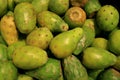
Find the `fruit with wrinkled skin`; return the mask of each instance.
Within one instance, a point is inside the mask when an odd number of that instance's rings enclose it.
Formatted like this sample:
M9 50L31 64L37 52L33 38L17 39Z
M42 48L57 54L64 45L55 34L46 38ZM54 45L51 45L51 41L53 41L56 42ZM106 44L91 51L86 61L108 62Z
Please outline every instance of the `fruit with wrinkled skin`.
M87 19L83 25L82 27L83 31L83 35L78 44L76 49L73 53L73 54L78 55L86 48L91 45L95 37L95 25L96 27L94 19Z
M60 68L61 68L60 61L56 59L50 58L49 58L47 63L44 65L40 67L33 70L27 71L26 74L37 79L42 80L57 80L60 76L60 71L61 73Z
M99 0L87 0L89 1L85 4L84 9L88 17L91 18L94 16L95 16L95 12L96 12L101 8L101 4L100 4Z
M0 80L17 80L18 70L17 69L11 61L4 61L2 62L1 60L0 65Z
M116 70L113 68L109 68L105 70L99 75L98 80L120 80L120 72Z
M109 36L108 43L108 49L112 52L117 55L120 55L120 47L119 49L120 45L120 41L119 43L120 39L120 36L119 38L120 33L120 29L114 31L112 31Z
M0 17L2 17L7 11L7 0L0 0Z
M110 5L105 5L103 6L99 9L99 10L96 15L96 21L98 25L98 27L102 30L107 31L111 31L115 28L116 28L119 22L119 12L118 11L114 6Z
M2 17L0 25L1 34L5 41L6 41L7 45L9 45L13 44L13 43L18 41L18 33L15 23L14 19L14 15L13 12L9 11L7 14Z
M48 27L46 28L50 29L51 32L63 32L68 30L69 28L68 24L66 23L65 22L61 17L54 13L50 11L43 11L39 13L37 19L37 23L38 21L39 26L44 27Z
M49 10L59 15L62 15L63 14L68 10L69 6L69 0L50 0L49 3Z
M76 59L78 58L73 55L71 55L63 59L63 67L65 78L67 80L88 80L88 76L87 72L85 68L81 63L79 59Z
M70 31L63 32L57 35L52 39L50 43L49 48L54 55L55 57L60 58L64 58L72 54L76 47L80 38L81 38L83 33L83 29L81 28L76 28L69 30Z
M15 65L19 68L26 70L33 69L37 68L43 65L47 62L48 59L47 52L42 49L41 49L37 47L25 45L26 46L19 47L15 49L13 55L12 56L12 60Z
M64 17L65 22L69 25L70 28L81 27L82 27L82 26L84 23L86 19L86 14L84 10L82 8L78 7L72 7L68 9L65 14Z
M112 53L104 49L95 47L90 47L86 48L83 52L83 57L82 62L86 68L87 67L89 69L101 69L106 68L112 66L116 63L117 59L117 57Z
M24 74L20 74L19 76L18 74L18 79L16 80L33 80L33 78L29 76Z
M31 4L32 4L37 14L43 11L44 11L48 10L49 0L33 0Z
M35 29L29 34L28 35L26 39L26 44L29 45L35 46L43 49L47 49L49 44L53 37L53 36L52 32L47 28L45 27L42 27Z
M16 26L21 33L26 34L30 33L36 26L36 14L34 9L32 5L32 4L25 2L21 3L20 3L17 5L16 6L14 10L14 12L15 22Z

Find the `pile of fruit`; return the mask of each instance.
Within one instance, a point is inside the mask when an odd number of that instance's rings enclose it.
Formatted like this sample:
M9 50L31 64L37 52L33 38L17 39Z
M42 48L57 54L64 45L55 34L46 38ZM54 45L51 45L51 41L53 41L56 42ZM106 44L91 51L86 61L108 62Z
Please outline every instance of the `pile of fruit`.
M114 6L110 4L103 4L98 0L0 0L0 80L120 80L120 39L119 34L120 36L119 21L119 13L118 9Z

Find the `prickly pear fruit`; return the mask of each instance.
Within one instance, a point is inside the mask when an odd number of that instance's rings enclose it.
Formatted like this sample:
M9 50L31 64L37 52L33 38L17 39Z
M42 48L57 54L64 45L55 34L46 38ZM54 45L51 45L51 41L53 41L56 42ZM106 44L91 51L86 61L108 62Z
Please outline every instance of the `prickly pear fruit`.
M35 29L29 34L28 35L26 39L26 44L38 47L43 49L47 49L49 44L53 37L53 34L52 33L48 28L44 27L40 27L40 28Z
M91 45L95 37L95 23L94 19L87 19L83 25L82 28L84 32L83 31L83 35L78 44L76 49L73 53L76 55L80 54L85 48Z
M14 52L12 56L13 63L19 68L27 70L26 69L28 70L29 69L34 69L39 67L43 65L47 62L48 58L46 51L43 50L37 47L25 45L25 46L20 47L15 49Z
M43 27L47 27L47 28L51 30L49 31L56 32L63 32L68 30L69 28L67 23L65 23L65 22L61 17L54 13L50 11L43 11L39 13L37 19L39 26Z
M69 0L50 0L49 3L49 10L59 15L61 15L65 13L69 7Z
M90 47L86 48L83 52L83 58L82 62L84 65L85 66L89 69L101 69L109 67L113 65L114 65L117 60L117 57L112 53L104 49L95 47Z
M49 0L33 0L32 3L33 6L37 14L43 11L44 11L48 10Z
M70 4L73 6L75 6L84 7L85 5L89 0L70 0Z
M36 14L34 9L32 5L32 4L25 2L21 3L20 3L17 5L16 6L14 10L14 14L16 26L21 33L27 34L31 32L36 26Z
M65 14L64 17L65 22L69 25L70 28L81 27L82 27L82 26L84 23L86 19L86 14L84 10L82 8L78 7L72 7L68 9Z
M8 59L11 60L12 59L12 55L15 49L22 46L26 45L26 44L25 40L20 40L12 44L7 47L7 51Z
M89 18L92 18L95 14L101 7L101 5L99 1L100 0L87 0L89 1L85 4L84 9L86 13Z
M42 80L57 80L58 78L59 76L60 78L60 71L61 65L59 60L51 58L49 58L46 64L40 67L33 70L27 71L26 74L37 79Z
M117 56L117 60L115 64L115 65L112 66L115 68L115 69L120 71L120 56Z
M8 45L14 44L13 43L18 41L18 32L16 28L16 26L14 20L14 16L13 12L9 11L7 14L2 17L0 25L1 33L2 36Z
M0 0L0 17L2 17L7 11L7 0Z
M8 8L10 11L14 11L14 9L15 5L14 0L7 0L8 5L7 3L8 7Z
M85 68L81 63L79 59L76 59L78 58L73 55L71 55L63 59L63 67L65 78L67 80L88 80L88 76L87 72Z
M8 60L7 53L7 49L6 45L2 44L0 44L0 62L3 61L7 61Z
M1 61L0 64L0 80L17 80L18 70L17 69L12 62L13 61Z
M33 78L27 75L23 74L19 74L18 77L18 79L16 80L33 80Z
M64 32L63 32L57 35L51 40L50 45L49 47L51 51L54 55L55 57L60 58L64 58L72 54L76 47L80 38L81 38L83 33L83 29L81 28L75 28L68 31Z
M120 39L119 34L120 36L120 29L117 30L113 31L112 31L109 36L108 43L108 47L110 51L117 55L120 55L120 47L119 49L120 45L120 42L119 44Z
M117 27L119 20L119 12L118 11L114 6L110 5L105 5L101 7L97 13L96 17L96 21L100 29L104 30L105 31L111 31L115 28Z
M24 2L29 2L30 3L34 0L14 0L15 4L18 4Z
M120 80L120 72L116 70L113 68L109 68L105 70L99 75L99 76L97 80Z

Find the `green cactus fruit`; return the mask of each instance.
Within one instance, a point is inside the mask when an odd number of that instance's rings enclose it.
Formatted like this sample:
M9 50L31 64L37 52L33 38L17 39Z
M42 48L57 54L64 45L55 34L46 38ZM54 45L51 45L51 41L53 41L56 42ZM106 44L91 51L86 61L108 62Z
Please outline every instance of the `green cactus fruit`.
M47 62L48 59L47 52L42 49L41 49L37 47L25 45L25 46L20 47L15 49L13 54L12 57L13 63L19 68L26 70L34 69L39 67L43 65Z
M101 4L100 4L99 0L87 0L89 1L85 4L84 9L88 17L91 18L94 16L95 16L96 12L101 8Z
M115 69L120 71L120 56L117 56L117 60L115 64L115 65L112 66L115 68Z
M18 79L16 80L33 80L33 78L29 76L24 74L20 74L19 76L18 74Z
M18 4L24 2L29 2L30 3L34 0L14 0L15 4Z
M68 10L69 6L69 0L50 0L49 5L49 10L59 15L62 15L63 14Z
M67 23L65 23L65 22L61 17L54 13L50 11L43 11L39 13L37 19L39 26L46 27L49 29L50 29L51 32L63 32L68 30L69 28Z
M8 46L7 49L8 59L11 60L12 60L12 55L15 49L22 46L26 45L26 44L25 40L20 40Z
M106 38L100 37L96 37L98 38L94 38L94 40L92 44L90 45L93 47L97 47L102 48L107 50L108 48L108 40Z
M7 3L8 8L10 11L14 11L15 5L14 0L7 0L8 5Z
M109 68L105 70L99 75L99 76L97 80L120 80L120 72L116 70L113 68Z
M115 30L110 33L108 41L108 47L110 51L117 55L120 55L120 48L119 50L120 45L119 40L120 42L120 36L119 38L120 33L120 29L116 30Z
M0 44L0 62L3 61L7 61L8 60L7 51L7 46L3 44Z
M70 28L81 27L82 27L82 26L84 23L86 19L86 14L84 10L82 8L78 7L72 7L68 9L65 14L64 17L65 22L69 25Z
M7 45L7 44L3 37L2 36L1 34L0 36L0 44L2 44Z
M96 27L94 19L87 19L83 25L82 28L84 32L83 31L83 35L78 44L76 49L73 53L76 55L78 55L86 48L91 45L95 37L95 25Z
M14 16L13 12L9 11L7 14L2 17L0 25L1 34L5 41L6 41L7 45L9 45L13 44L13 43L18 41L18 32L16 28L16 26L14 20Z
M88 76L87 72L85 68L81 63L79 59L73 55L71 55L63 59L63 67L65 78L67 80L88 80Z
M21 33L26 34L30 33L36 26L36 14L34 9L32 5L32 4L25 2L21 3L20 3L17 5L16 6L14 10L14 14L16 26Z
M49 58L47 63L44 65L36 69L32 70L26 72L26 74L39 80L57 80L58 78L59 76L60 78L60 67L61 69L60 61L56 59L50 58Z
M96 20L99 27L101 29L105 31L111 31L115 28L116 28L119 22L119 12L118 11L114 6L110 5L106 5L102 6L99 10L96 15Z
M57 35L51 40L50 45L49 47L51 51L54 55L55 57L60 58L64 58L72 54L76 47L78 43L78 42L82 36L83 34L83 29L81 28L76 28L69 30L70 31L63 32Z
M88 76L95 80L97 80L97 78L102 71L104 71L104 69L88 69L87 74L88 72Z
M47 49L49 44L53 37L53 36L52 32L47 28L45 27L42 27L35 29L29 34L28 35L26 39L26 44L29 45L35 46L43 49Z
M6 62L2 61L4 62L0 62L0 80L17 80L18 70L17 69L11 61L4 61Z
M7 11L7 0L0 0L0 17L2 17Z
M70 0L70 4L73 6L75 6L84 7L85 5L89 0Z
M104 49L96 47L90 47L86 48L83 52L83 57L82 62L86 68L87 67L89 69L101 69L109 67L115 64L117 60L117 57L112 53Z
M48 10L49 0L33 0L32 3L33 6L37 14L43 11L44 11Z

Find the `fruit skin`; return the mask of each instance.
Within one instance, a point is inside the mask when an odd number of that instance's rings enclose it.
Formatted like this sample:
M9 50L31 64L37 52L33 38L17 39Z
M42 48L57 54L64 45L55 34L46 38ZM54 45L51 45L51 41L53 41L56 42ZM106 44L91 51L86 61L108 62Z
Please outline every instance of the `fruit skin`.
M2 17L0 25L1 34L5 41L6 41L7 45L9 45L13 44L13 43L18 41L18 33L14 20L14 16L13 12L9 11L7 14Z
M33 0L31 4L32 4L37 14L43 11L44 11L48 10L49 0Z
M84 10L82 8L78 7L73 7L69 8L66 12L64 16L64 21L68 24L70 28L81 27L82 27L82 26L84 23L86 19L86 14Z
M54 13L50 11L42 11L42 12L38 14L37 19L38 25L42 27L48 27L46 28L50 29L51 32L63 32L68 30L69 28L68 24L66 23L65 22L61 17Z
M74 28L74 29L64 32L61 33L57 35L52 39L50 43L49 48L56 58L64 58L72 54L76 47L80 38L81 38L83 33L83 29L81 28Z
M25 2L21 3L20 3L17 5L16 6L14 10L14 14L16 26L21 33L26 34L30 33L36 26L36 14L34 9L32 5L32 4Z
M15 4L18 4L24 2L29 2L30 3L34 0L14 0Z
M14 0L7 0L8 5L7 3L8 8L10 11L14 11L14 9L15 5Z
M95 16L95 12L96 12L101 8L101 4L100 4L99 0L87 0L89 1L85 4L84 9L88 17L91 18Z
M0 64L0 80L17 80L18 71L16 67L13 65L12 61L1 61Z
M27 75L23 74L19 74L18 77L18 79L16 80L33 80L33 78Z
M0 62L3 61L7 61L8 60L7 53L7 46L3 44L0 44Z
M35 29L29 34L28 35L26 39L26 44L29 45L35 46L43 49L47 49L49 44L53 37L53 36L52 32L47 28L45 27L42 27Z
M65 78L67 80L88 80L88 76L87 72L85 68L81 63L79 59L76 59L78 58L73 55L71 55L63 59L63 67Z
M97 80L120 80L120 72L116 70L113 68L109 68L105 70L99 75L99 76Z
M119 22L119 13L115 7L111 5L105 5L103 6L102 6L99 10L96 15L96 21L100 29L104 30L105 31L111 31L115 28L116 28Z
M86 68L87 67L89 69L101 69L109 67L115 64L117 60L117 57L115 55L108 51L104 49L95 47L90 47L86 48L83 52L83 57L82 62Z
M4 40L1 34L0 35L0 44L8 45L7 44L5 40Z
M63 14L68 10L69 6L69 0L55 0L57 1L53 0L50 0L49 3L49 10L59 15L62 15Z
M37 68L43 65L47 62L48 58L46 51L44 51L44 50L37 47L25 45L25 46L20 47L15 49L13 55L12 56L12 60L15 65L19 68L26 70L33 69Z
M85 5L88 1L89 0L70 0L70 4L73 6L75 6L84 7Z
M7 0L0 0L0 17L2 17L7 11Z
M116 30L115 30L110 33L108 41L108 49L112 52L117 55L120 55L120 47L119 49L120 45L120 42L119 44L120 39L119 34L120 36L120 29Z
M12 55L15 49L22 46L25 46L26 44L25 40L20 40L12 44L7 47L7 51L8 59L11 60L12 60Z
M42 80L57 80L60 76L60 71L61 65L59 60L51 58L49 58L46 64L36 69L32 70L26 72L26 74L37 79Z
M76 49L73 53L73 54L78 55L86 48L92 44L95 37L95 25L96 27L94 19L86 19L86 20L82 27L83 31L83 35L81 39L80 39Z
M113 66L115 69L120 71L120 56L117 56L117 60L115 64Z

